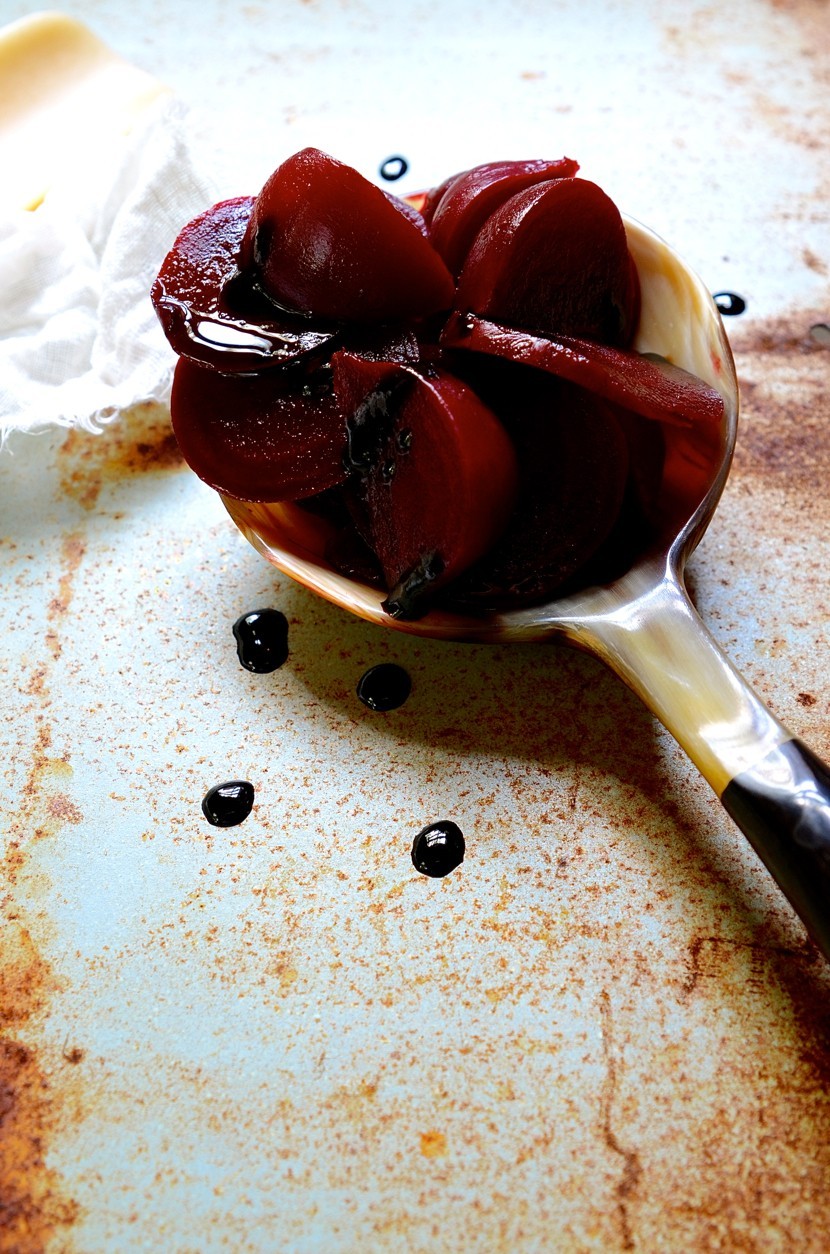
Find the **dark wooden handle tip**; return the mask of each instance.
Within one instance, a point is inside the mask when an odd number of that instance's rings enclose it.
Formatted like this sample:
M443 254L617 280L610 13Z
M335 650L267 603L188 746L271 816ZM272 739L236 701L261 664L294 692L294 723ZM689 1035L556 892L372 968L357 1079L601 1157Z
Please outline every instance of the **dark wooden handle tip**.
M734 778L722 794L722 802L780 886L824 955L830 960L830 768L799 740L793 739L777 747L755 766Z

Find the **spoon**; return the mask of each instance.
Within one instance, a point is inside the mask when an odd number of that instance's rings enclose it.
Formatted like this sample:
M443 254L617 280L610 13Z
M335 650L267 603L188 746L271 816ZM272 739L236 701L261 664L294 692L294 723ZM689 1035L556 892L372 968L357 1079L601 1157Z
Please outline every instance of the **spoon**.
M730 467L737 433L739 394L733 359L719 314L703 283L662 240L640 224L626 218L628 242L638 268L642 291L642 312L634 349L660 355L707 381L724 399L724 421L718 433L672 428L659 507L658 537L624 575L609 585L595 587L533 607L470 616L435 608L417 621L394 620L381 609L384 593L337 573L325 560L326 523L290 504L254 504L223 497L230 516L252 545L279 569L323 597L375 624L424 636L458 641L525 642L559 638L598 657L626 682L678 741L762 859L826 958L830 959L830 770L765 708L713 639L690 600L684 582L685 563L705 531L721 495Z

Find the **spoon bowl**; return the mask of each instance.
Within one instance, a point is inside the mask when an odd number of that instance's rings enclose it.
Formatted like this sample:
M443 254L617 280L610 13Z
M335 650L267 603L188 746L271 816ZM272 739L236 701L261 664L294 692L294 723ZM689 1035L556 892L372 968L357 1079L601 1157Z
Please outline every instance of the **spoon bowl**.
M673 427L669 435L654 538L625 574L608 584L593 587L532 607L464 615L437 608L415 621L393 619L381 608L385 593L338 573L325 559L328 524L293 504L258 504L223 497L230 516L252 545L280 570L340 607L378 625L422 636L459 641L524 642L558 638L601 658L632 688L684 748L766 864L826 957L830 958L830 770L774 718L721 651L696 612L684 585L685 563L707 528L728 477L738 429L739 391L732 355L718 310L702 281L665 242L641 224L625 219L628 242L640 276L643 306L633 349L665 358L714 386L724 400L724 418L719 430Z

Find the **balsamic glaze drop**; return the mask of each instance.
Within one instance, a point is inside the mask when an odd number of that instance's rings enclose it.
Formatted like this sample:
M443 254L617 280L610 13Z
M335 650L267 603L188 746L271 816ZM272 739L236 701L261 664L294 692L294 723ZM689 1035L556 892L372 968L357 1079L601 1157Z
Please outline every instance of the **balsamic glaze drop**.
M235 780L216 785L209 790L202 801L202 810L205 817L212 826L228 827L240 824L249 816L253 807L254 797L254 788L250 782Z
M237 643L237 655L242 666L250 671L258 673L268 673L282 666L288 658L288 623L286 617L278 610L265 608L252 611L240 617L233 625L233 633Z
M361 476L369 474L377 464L383 452L397 409L403 402L413 385L413 378L409 372L401 371L368 393L346 421L347 443L344 465L349 472L355 472Z
M381 164L379 172L382 178L388 181L397 181L406 174L409 168L409 164L405 158L399 155L395 155L388 158Z
M404 704L411 692L411 678L405 669L394 663L381 663L367 670L359 681L356 691L359 698L367 707L375 711L388 711L399 707Z
M423 828L414 839L412 850L412 860L415 867L421 874L434 878L444 877L459 866L464 859L465 849L464 837L459 827L451 821L442 820Z
M716 293L713 297L716 306L721 314L725 316L734 316L742 314L746 308L746 303L743 297L735 293L725 291Z
M432 584L443 572L445 564L441 555L435 552L430 552L423 555L413 568L405 574L382 603L383 610L391 617L403 620L414 620L422 616L427 611L428 606L424 599Z

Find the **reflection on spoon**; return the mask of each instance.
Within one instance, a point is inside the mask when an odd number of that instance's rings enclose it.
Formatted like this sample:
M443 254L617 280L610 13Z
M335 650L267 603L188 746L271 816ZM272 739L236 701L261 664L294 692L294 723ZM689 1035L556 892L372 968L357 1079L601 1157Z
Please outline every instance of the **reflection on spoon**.
M643 226L628 220L626 227L642 285L642 314L634 348L669 360L714 386L724 399L725 416L719 433L673 427L658 506L660 535L621 578L538 606L472 616L435 609L417 621L393 620L382 610L383 593L337 573L324 559L327 524L296 506L252 504L224 497L230 515L252 544L282 571L334 603L374 623L415 634L461 641L527 641L560 638L602 659L635 691L686 751L755 848L825 955L830 959L830 771L769 712L723 654L696 613L684 585L685 563L708 525L727 479L736 438L739 402L733 360L717 308L704 285L668 246Z

